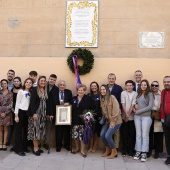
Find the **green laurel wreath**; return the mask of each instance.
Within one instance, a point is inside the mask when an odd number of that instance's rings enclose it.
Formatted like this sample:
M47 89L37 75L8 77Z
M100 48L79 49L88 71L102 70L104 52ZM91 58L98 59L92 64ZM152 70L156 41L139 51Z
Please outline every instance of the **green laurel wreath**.
M92 52L86 49L79 48L77 49L72 51L72 53L68 56L67 60L67 64L68 64L70 70L74 73L74 68L72 58L75 55L77 55L79 59L82 59L83 60L83 64L82 66L78 65L79 75L84 75L90 72L93 67L94 63L94 55L91 53Z

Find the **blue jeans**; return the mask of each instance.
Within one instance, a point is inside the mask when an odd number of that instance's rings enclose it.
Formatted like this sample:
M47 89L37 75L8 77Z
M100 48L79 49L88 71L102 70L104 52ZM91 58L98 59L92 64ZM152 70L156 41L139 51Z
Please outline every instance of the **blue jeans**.
M149 135L150 129L152 122L152 120L150 116L144 117L136 115L134 115L134 119L136 130L136 139L135 150L137 151L144 152L148 152L149 150Z
M121 124L118 124L113 127L114 128L109 128L110 124L108 122L106 125L105 123L102 127L102 129L100 135L100 136L105 146L107 147L110 146L113 150L115 147L114 142L112 137L115 132L120 128Z

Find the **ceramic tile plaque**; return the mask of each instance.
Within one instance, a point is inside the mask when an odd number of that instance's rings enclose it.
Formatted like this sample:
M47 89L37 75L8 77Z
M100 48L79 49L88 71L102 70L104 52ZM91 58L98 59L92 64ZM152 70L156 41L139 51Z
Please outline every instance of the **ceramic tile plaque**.
M140 32L139 35L139 47L142 48L164 48L164 32Z
M66 47L97 47L97 43L98 37L97 38L98 32L98 1L68 1L67 4L66 26Z

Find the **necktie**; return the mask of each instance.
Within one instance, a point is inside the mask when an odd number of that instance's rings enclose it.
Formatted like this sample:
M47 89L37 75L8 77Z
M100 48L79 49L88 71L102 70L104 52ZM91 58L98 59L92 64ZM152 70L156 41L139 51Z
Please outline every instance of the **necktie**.
M59 92L61 93L61 97L60 102L61 105L64 104L64 92L63 91Z
M137 92L138 92L140 84L137 83L136 93Z

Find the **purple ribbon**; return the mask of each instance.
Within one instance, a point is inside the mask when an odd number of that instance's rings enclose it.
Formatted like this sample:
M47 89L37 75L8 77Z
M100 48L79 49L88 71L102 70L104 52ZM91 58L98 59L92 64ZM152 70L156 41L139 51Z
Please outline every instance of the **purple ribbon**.
M80 84L82 84L79 76L78 67L77 61L78 57L79 56L75 55L72 57L74 68L76 79L76 87Z
M93 133L92 128L90 123L86 122L85 121L85 126L83 134L83 140L84 144L88 144L90 140L93 135Z

